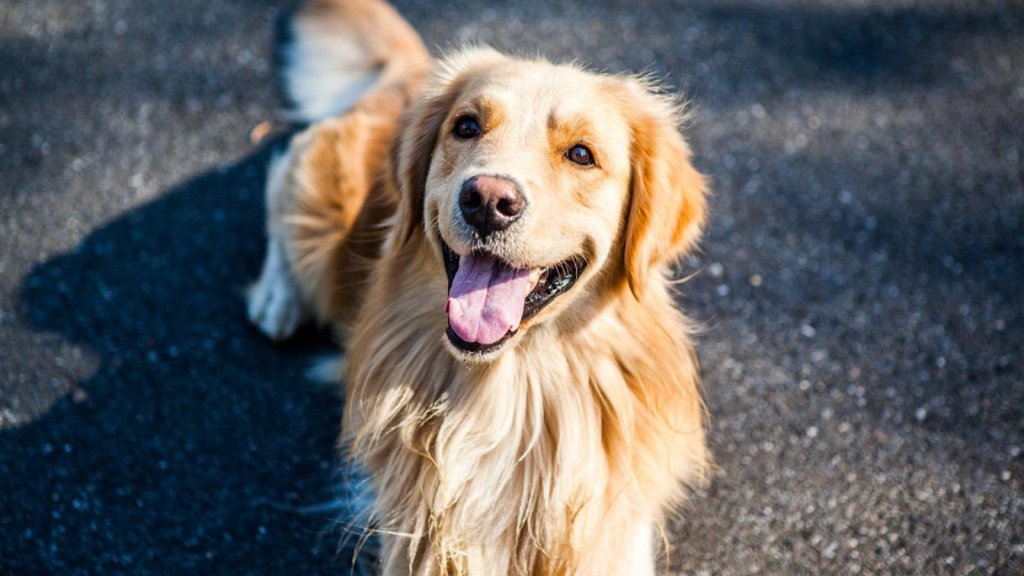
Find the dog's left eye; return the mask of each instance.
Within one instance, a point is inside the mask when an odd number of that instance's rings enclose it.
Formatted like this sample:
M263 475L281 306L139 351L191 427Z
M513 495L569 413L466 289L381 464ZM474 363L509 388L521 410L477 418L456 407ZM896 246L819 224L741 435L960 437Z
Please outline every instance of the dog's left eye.
M590 166L594 164L593 153L585 146L578 144L569 149L565 154L566 158L575 163L582 166Z
M475 117L468 115L456 119L453 132L458 138L467 139L475 138L481 134L482 130L478 121Z

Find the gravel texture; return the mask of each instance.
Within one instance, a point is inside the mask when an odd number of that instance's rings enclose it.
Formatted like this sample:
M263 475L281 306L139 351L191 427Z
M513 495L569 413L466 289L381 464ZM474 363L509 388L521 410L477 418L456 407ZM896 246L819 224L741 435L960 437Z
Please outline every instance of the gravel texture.
M1024 6L1014 0L830 0L553 3L446 4L401 0L398 5L435 48L477 39L507 50L585 61L597 69L648 71L687 91L697 111L687 130L701 167L714 178L713 220L701 254L684 265L683 304L705 328L698 337L718 470L711 485L667 525L671 574L1024 574ZM257 273L262 251L262 184L268 149L249 145L247 132L282 108L273 70L274 30L289 5L253 0L0 0L0 574L341 574L348 564L329 514L308 509L331 498L340 402L303 379L309 360L330 350L330 342L312 331L283 347L273 347L246 326L239 289Z

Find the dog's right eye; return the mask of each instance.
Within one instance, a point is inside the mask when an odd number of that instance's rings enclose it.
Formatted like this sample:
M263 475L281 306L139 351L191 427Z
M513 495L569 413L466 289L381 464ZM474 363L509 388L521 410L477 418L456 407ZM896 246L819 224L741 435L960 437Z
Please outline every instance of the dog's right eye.
M454 135L462 139L470 139L478 137L481 134L482 130L477 119L472 116L467 115L458 118L455 123L453 131Z

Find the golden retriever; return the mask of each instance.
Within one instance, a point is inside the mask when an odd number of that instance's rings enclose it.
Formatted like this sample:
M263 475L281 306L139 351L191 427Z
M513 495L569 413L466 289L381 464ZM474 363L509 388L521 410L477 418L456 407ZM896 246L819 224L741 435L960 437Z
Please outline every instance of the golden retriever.
M273 160L268 176L268 250L262 273L249 293L249 317L269 338L284 339L308 318L333 327L346 346L343 444L371 476L374 496L372 521L382 540L381 572L388 575L650 575L654 573L663 514L704 478L709 466L697 365L687 320L674 303L669 274L671 263L694 246L705 219L706 179L692 166L690 149L678 131L681 105L640 78L591 73L578 66L510 57L486 48L465 48L435 63L412 28L391 7L376 0L314 0L298 13L284 79L301 115L321 120L293 138L287 152Z

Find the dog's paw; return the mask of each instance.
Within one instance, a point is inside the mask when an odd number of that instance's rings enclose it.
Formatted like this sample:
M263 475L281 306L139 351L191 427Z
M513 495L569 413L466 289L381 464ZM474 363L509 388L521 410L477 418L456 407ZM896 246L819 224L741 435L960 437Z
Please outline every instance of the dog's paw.
M292 276L281 251L271 246L260 277L247 291L247 309L249 321L271 340L280 341L292 336L302 324L309 320L310 314L302 299L302 295Z

